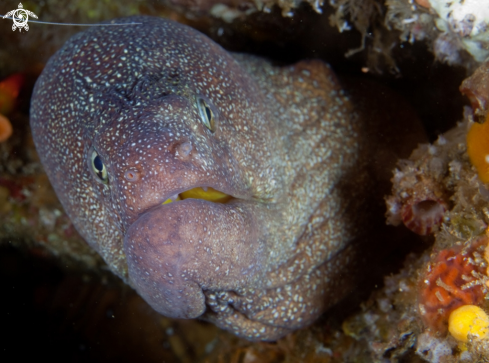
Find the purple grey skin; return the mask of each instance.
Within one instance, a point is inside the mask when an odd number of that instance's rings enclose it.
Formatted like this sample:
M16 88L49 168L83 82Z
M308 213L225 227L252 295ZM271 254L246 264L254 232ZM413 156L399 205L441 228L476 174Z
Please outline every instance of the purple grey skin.
M320 61L304 61L288 67L275 67L269 61L248 55L231 54L197 31L169 20L149 17L130 17L116 22L142 22L139 26L94 27L73 37L50 60L36 84L32 100L31 121L35 144L47 173L66 211L83 237L102 256L113 271L132 286L157 311L169 317L205 319L250 340L275 340L294 330L311 324L319 315L349 292L358 249L354 247L365 231L365 219L361 207L370 178L365 168L362 123L329 67ZM178 200L177 195L197 187L212 188L232 197L225 204L197 198Z

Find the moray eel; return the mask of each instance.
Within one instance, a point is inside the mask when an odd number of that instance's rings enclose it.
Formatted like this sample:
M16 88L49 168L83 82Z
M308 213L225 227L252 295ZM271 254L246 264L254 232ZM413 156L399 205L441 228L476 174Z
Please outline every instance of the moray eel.
M130 17L115 22L142 22L136 26L95 27L74 36L51 58L36 84L31 105L31 125L36 146L47 173L67 213L82 236L102 256L113 271L132 286L158 312L169 317L205 319L250 340L275 340L294 330L308 325L349 291L356 248L352 247L364 229L358 210L369 176L363 169L360 119L329 66L320 61L303 61L291 66L277 67L269 61L254 56L229 53L197 31L169 20L149 17Z

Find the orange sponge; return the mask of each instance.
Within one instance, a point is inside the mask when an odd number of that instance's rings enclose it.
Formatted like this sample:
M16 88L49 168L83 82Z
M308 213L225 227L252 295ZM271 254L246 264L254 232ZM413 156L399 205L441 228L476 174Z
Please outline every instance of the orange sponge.
M12 126L9 120L4 116L0 114L0 142L2 142L8 139L12 134Z
M467 150L471 163L476 167L480 180L485 183L489 183L489 123L487 118L483 124L478 123L474 123L471 127L467 135Z

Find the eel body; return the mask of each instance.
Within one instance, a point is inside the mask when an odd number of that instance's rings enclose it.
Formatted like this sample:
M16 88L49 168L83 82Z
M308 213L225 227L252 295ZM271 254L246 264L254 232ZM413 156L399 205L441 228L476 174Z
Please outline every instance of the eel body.
M358 212L369 176L362 166L365 161L360 119L329 66L320 61L304 61L291 66L277 67L267 60L247 55L229 53L197 31L169 20L147 17L117 19L117 23L142 22L137 26L95 27L74 36L49 61L35 87L31 110L31 122L35 143L46 171L64 207L78 230L90 245L101 254L111 269L134 288L155 310L169 317L206 319L240 336L253 340L274 340L293 330L309 325L323 312L347 293L355 263L355 245L364 230L364 218Z

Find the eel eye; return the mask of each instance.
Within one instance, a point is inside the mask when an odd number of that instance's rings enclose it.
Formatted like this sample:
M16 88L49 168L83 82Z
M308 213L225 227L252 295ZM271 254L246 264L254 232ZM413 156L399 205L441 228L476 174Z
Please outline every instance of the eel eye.
M199 113L201 120L206 127L212 132L215 132L215 118L214 113L211 108L203 98L199 97L197 100L197 104Z
M93 152L92 150L91 161L92 169L97 176L100 182L107 184L108 180L108 177L107 170L101 158L98 153L94 150Z

